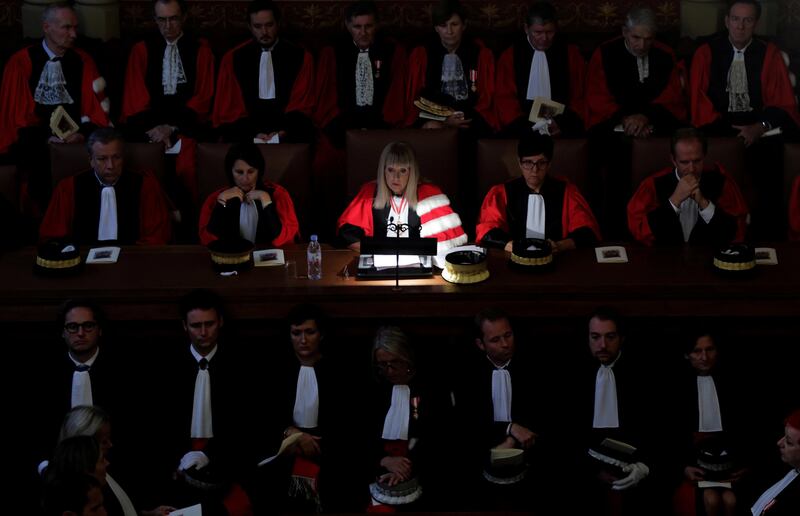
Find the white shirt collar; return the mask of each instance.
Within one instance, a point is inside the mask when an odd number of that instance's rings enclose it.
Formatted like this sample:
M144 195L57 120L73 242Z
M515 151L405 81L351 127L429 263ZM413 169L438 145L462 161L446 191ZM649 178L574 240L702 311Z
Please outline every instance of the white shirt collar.
M115 186L119 179L113 183L112 184L108 184L103 181L99 176L96 171L93 171L94 174L99 184L104 187L111 187Z
M51 60L59 56L52 51L48 46L45 39L43 37L42 42L42 46L44 50L48 56Z
M200 355L190 343L190 351L194 358L199 363L204 357L209 363L216 353L219 345L215 345L213 349L205 356Z
M740 52L744 53L749 47L752 43L754 38L750 38L752 39L741 49L737 49L731 42L732 49L734 53Z
M487 354L486 356L487 360L491 363L494 368L499 369L506 369L512 360L510 359L506 362L503 364L496 364Z
M90 367L94 364L99 353L99 347L97 347L94 354L88 359L84 362L80 362L74 358L72 354L68 352L68 356L71 361L77 366L84 365Z
M183 37L184 33L182 32L171 42L165 39L165 41L166 45L170 46L171 45L177 45L178 41Z

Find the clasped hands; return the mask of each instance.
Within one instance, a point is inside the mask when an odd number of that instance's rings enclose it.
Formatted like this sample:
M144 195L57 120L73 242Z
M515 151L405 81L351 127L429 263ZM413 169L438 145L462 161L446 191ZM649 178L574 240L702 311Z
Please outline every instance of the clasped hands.
M220 192L217 198L217 202L223 206L226 206L228 201L235 198L239 199L242 202L253 202L256 200L260 200L263 208L272 201L271 197L267 192L260 190L252 190L246 193L242 189L237 186L235 186Z
M670 197L670 201L677 207L686 199L690 197L697 203L700 209L704 209L708 206L709 202L703 195L700 189L700 180L695 174L687 174L680 179L673 193Z

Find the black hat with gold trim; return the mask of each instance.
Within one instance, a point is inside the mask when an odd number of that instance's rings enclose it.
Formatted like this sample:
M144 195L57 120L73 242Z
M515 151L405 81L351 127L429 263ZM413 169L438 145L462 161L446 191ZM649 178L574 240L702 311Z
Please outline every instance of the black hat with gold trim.
M445 257L445 267L442 271L442 278L449 282L459 284L471 284L481 282L487 279L490 275L487 266L487 258L486 254L475 250L464 250L463 249L448 253Z
M218 272L230 272L234 271L241 272L252 268L254 263L252 254L254 247L253 243L243 238L236 238L232 239L222 239L211 242L208 246L210 253L213 269Z
M83 263L78 246L72 243L56 240L50 240L40 245L37 250L37 254L33 268L34 273L45 276L54 277L59 277L77 274L82 268Z

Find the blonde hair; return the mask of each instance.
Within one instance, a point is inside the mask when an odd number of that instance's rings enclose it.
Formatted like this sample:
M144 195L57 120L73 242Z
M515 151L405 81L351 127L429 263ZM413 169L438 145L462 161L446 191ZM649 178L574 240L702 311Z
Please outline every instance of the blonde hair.
M417 204L417 187L420 182L419 167L413 147L408 142L394 141L386 145L382 151L377 169L377 187L375 199L373 205L374 209L383 209L389 204L392 194L385 180L385 169L390 166L405 165L409 166L409 177L405 192L405 197L410 209L416 210Z

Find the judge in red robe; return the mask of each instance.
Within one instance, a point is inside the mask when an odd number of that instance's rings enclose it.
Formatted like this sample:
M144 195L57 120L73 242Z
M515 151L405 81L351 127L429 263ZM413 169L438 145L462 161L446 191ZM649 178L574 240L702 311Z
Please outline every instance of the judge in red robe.
M550 2L542 1L530 7L526 16L525 27L526 36L502 53L497 64L494 101L498 122L503 133L511 137L517 137L530 130L533 124L528 119L535 97L544 97L566 105L565 112L552 118L547 130L553 136L577 137L583 133L585 62L577 46L567 43L557 34L558 28L555 10Z
M448 126L469 129L476 135L487 135L497 129L497 123L492 104L494 93L495 64L492 52L479 41L463 37L467 24L463 9L457 0L444 0L434 8L432 15L437 37L430 40L426 45L415 48L409 56L409 72L406 90L406 125L421 124L425 119L418 120L420 111L413 102L421 97L458 111L442 122L429 120L422 127L437 128Z
M249 240L256 244L279 247L292 243L299 235L299 227L292 200L286 189L277 184L264 180L265 162L257 144L245 143L232 146L225 157L225 172L231 186L221 188L208 196L202 207L199 221L200 241L204 246L217 239L233 239L241 237Z
M55 238L68 240L80 244L93 244L99 241L112 241L124 245L140 244L145 245L164 245L170 240L171 230L164 194L157 180L151 176L124 170L123 151L123 142L120 135L112 129L105 128L96 130L88 139L92 170L63 179L57 186L40 228L40 241Z
M800 177L797 177L793 182L789 205L789 240L796 241L800 240Z
M387 225L404 223L412 227L406 235L438 239L438 253L441 257L447 250L467 242L467 237L462 227L459 215L452 210L448 197L435 185L422 183L418 164L412 148L404 142L392 142L384 148L378 165L377 180L365 184L337 221L338 235L349 248L360 251L360 240L364 237L395 236L394 232L387 232Z
M553 155L553 142L551 137L537 133L530 133L522 138L518 145L518 155L522 176L492 187L483 201L476 230L476 239L482 245L510 250L514 240L531 237L549 240L554 252L593 245L601 239L600 229L588 204L579 191L577 187L563 179L549 176L548 172Z
M0 154L9 153L16 142L16 161L31 194L44 208L50 191L50 184L48 140L58 143L82 142L96 126L109 126L108 112L110 105L105 95L105 80L101 77L93 60L87 53L74 47L77 36L77 17L72 7L55 4L44 10L42 29L45 36L41 42L29 46L12 55L6 64L0 89ZM51 115L58 107L62 107L74 122L79 125L80 131L63 140L55 136L49 126Z
M221 62L212 117L212 125L219 130L223 140L232 142L251 141L255 138L266 141L273 139L277 136L281 142L311 142L313 138L311 119L314 104L313 61L310 53L288 40L279 38L280 12L275 4L268 0L253 0L248 7L248 25L253 38L237 46L225 54Z
M715 136L738 136L746 146L745 165L753 179L755 201L752 207L752 226L754 238L765 240L779 240L786 237L786 217L779 199L784 196L783 176L783 135L769 136L771 130L779 128L784 135L796 133L800 122L795 95L780 50L773 44L754 37L754 30L761 13L760 2L743 1L731 4L725 17L727 33L708 42L697 49L691 64L690 91L692 124Z
M337 39L334 45L323 48L319 57L315 82L317 104L313 116L315 125L323 129L328 137L340 148L344 143L344 132L349 129L398 127L404 122L404 89L407 70L407 57L403 47L378 36L378 21L375 3L370 1L359 1L348 6L345 12L345 23L349 35Z
M628 204L628 223L630 231L636 239L646 245L702 244L720 246L743 240L746 228L747 206L735 181L720 167L704 167L703 162L707 145L705 137L696 129L681 129L674 135L671 156L673 167L665 169L644 180Z
M154 3L155 17L159 32L134 45L128 60L120 121L131 141L149 141L163 144L167 147L172 147L180 140L181 146L175 162L176 173L184 188L196 202L197 188L194 163L197 138L203 138L202 126L209 118L214 90L214 57L207 40L183 33L183 27L186 17L182 0L160 0Z

